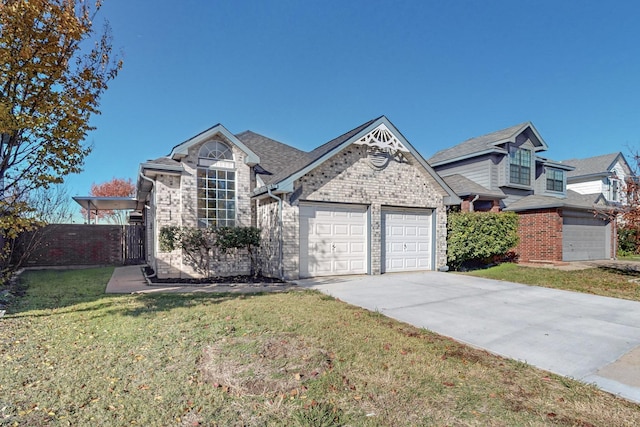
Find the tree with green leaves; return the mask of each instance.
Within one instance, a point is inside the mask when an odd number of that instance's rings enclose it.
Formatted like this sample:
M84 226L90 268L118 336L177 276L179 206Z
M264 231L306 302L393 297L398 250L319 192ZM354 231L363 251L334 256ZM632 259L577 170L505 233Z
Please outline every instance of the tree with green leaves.
M83 141L91 130L90 119L94 114L99 114L99 101L109 81L115 78L122 65L112 52L110 29L106 23L102 31L96 34L94 19L101 6L100 2L87 2L80 0L0 0L0 253L0 280L10 272L8 242L20 234L43 224L28 201L30 192L63 182L66 175L80 172L85 158L91 150Z

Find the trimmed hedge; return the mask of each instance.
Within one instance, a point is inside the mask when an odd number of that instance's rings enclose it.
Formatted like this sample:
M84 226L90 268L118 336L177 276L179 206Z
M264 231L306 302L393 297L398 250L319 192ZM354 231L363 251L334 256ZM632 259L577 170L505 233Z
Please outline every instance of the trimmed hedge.
M518 215L512 212L493 213L489 212L460 212L449 214L448 219L447 253L449 266L456 270L464 266L474 264L487 264L491 262L497 257L504 256L518 244Z

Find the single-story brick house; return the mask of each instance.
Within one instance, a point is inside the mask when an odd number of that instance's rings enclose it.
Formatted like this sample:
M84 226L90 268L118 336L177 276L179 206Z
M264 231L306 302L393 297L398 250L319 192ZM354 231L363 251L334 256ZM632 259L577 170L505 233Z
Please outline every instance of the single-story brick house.
M178 250L163 252L158 243L159 229L168 225L199 227L214 225L256 226L262 230L262 243L259 267L264 275L289 279L305 277L346 274L376 274L399 271L445 269L446 265L446 206L460 204L461 200L387 118L382 116L365 123L309 152L304 151L249 131L233 135L221 123L175 146L167 156L142 163L137 184L137 201L145 206L143 214L147 230L147 261L160 277L193 277L199 275ZM248 271L248 262L218 262L213 265L213 275L242 274Z

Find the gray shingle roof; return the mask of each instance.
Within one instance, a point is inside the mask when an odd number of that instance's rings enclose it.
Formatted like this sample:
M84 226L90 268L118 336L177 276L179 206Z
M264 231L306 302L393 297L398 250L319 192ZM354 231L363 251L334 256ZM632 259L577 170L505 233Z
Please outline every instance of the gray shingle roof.
M567 177L571 177L571 178L588 175L607 175L617 159L622 153L619 152L618 152L582 159L570 159L562 161L562 163L575 167L575 169L567 173Z
M156 166L160 169L178 170L182 170L183 168L180 162L165 156L166 157L162 157L144 162L143 165L147 168L152 168Z
M277 183L287 178L336 148L349 139L379 119L379 117L363 124L340 136L328 142L288 163L284 163L285 167L271 177L267 183Z
M463 158L472 154L484 152L488 150L495 149L497 144L503 143L513 139L524 130L527 126L531 126L531 122L525 122L520 124L504 129L481 136L472 138L454 146L440 151L428 160L429 164L433 165L454 160L459 158Z
M442 178L450 188L460 197L464 197L472 195L479 195L480 197L492 199L502 199L507 197L503 192L499 191L490 190L463 176L458 174L447 176Z
M583 195L571 190L567 190L567 198L560 198L551 196L537 195L533 195L527 196L512 203L503 210L517 212L537 209L560 208L569 208L588 211L594 210L599 203L601 194L593 194Z
M292 165L300 163L306 163L309 154L291 146L250 131L245 131L235 136L260 157L260 166L273 175L261 175L263 180L267 185L273 183L275 178Z

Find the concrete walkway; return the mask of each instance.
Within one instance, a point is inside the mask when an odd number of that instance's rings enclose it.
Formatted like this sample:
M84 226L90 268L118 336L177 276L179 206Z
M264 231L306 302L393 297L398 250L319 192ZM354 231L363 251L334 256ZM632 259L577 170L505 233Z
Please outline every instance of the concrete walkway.
M410 273L299 280L298 285L315 289L344 301L437 333L502 356L523 361L542 369L587 383L592 383L607 391L640 404L640 302L610 298L447 273L431 272Z

